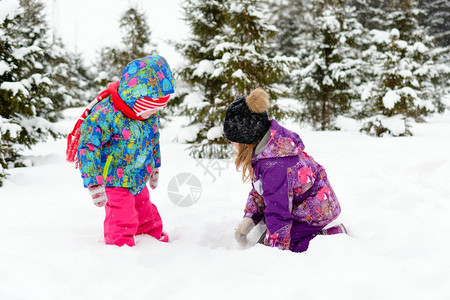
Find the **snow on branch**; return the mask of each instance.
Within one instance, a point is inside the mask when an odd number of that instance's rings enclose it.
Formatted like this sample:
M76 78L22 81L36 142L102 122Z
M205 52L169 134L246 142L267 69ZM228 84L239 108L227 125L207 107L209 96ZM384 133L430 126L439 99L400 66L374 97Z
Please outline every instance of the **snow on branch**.
M23 10L20 6L20 2L17 0L2 0L0 3L0 24L4 22L7 19L13 19L15 16L20 14Z
M28 96L29 96L29 93L27 89L22 83L18 82L4 82L0 84L0 89L4 90L8 90L12 91L13 95L15 96L18 92L22 92L23 95Z
M13 123L11 123L8 119L2 118L0 115L0 137L1 139L2 135L9 131L9 135L14 139L17 137L22 128L20 125Z

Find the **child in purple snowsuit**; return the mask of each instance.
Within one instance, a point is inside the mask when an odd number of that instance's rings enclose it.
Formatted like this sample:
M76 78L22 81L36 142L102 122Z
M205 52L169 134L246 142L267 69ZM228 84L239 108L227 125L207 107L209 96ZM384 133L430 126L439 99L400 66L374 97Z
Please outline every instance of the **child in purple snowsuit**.
M235 238L240 245L247 245L247 235L255 225L263 220L267 226L267 230L264 240L265 245L285 250L289 249L296 252L302 252L307 250L310 240L318 234L325 234L346 233L345 227L341 224L328 229L323 228L337 218L341 211L340 205L328 179L325 169L304 151L305 147L299 135L283 127L274 120L269 120L266 111L269 105L268 94L260 88L255 90L247 97L240 97L234 100L227 109L224 125L224 132L227 139L231 141L237 149L236 166L243 168L243 181L251 179L253 187L249 194L243 220L236 229Z

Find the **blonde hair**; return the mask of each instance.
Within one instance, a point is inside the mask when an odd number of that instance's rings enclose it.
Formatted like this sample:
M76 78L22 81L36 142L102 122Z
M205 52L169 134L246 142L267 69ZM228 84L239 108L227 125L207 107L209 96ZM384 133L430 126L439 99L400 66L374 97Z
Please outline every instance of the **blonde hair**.
M254 150L258 143L248 144L243 144L239 143L238 146L238 151L237 151L235 160L236 170L239 171L239 168L242 167L242 180L243 182L247 182L254 178L253 166L252 165L251 161L253 153Z
M251 161L254 150L260 141L252 144L246 144L238 143L238 149L235 160L236 170L239 171L239 168L242 167L242 181L247 182L253 179L254 177L253 167ZM261 88L255 88L246 98L246 104L251 112L260 114L267 111L270 103L269 100L269 95Z

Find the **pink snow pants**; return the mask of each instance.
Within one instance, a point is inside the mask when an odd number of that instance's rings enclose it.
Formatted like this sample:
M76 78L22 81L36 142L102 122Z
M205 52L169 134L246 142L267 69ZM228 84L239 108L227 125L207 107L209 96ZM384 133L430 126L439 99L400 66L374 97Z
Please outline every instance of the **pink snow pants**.
M105 207L106 215L104 223L104 235L106 244L121 246L126 245L131 246L135 246L134 236L141 234L148 234L158 239L161 237L163 227L161 218L155 205L150 202L149 192L146 186L139 194L135 195L131 194L126 188L114 187L106 187L107 203Z

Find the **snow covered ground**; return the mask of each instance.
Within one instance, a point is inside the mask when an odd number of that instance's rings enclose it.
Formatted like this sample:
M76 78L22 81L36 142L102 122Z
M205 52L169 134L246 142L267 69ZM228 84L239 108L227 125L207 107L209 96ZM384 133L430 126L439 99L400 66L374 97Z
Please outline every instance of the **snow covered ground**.
M147 236L138 236L135 248L104 245L102 225L105 210L94 206L82 184L78 170L65 162L65 140L51 141L38 145L25 153L34 166L10 170L11 175L0 190L0 299L279 299L450 299L450 241L449 236L450 196L450 113L414 127L415 136L406 138L373 138L354 132L315 132L299 128L293 124L285 124L289 128L298 130L306 145L306 151L325 167L342 206L342 213L337 221L347 225L350 235L320 236L314 239L306 253L286 252L260 245L247 249L240 249L234 240L234 229L241 218L250 185L240 183L240 175L227 161L209 160L197 161L187 155L185 145L172 141L180 131L178 121L168 123L161 135L163 161L159 188L151 193L151 199L158 206L171 241L167 245ZM188 207L175 206L168 193L171 180L179 173L191 173L202 183L199 201ZM81 110L73 109L66 112L69 118L59 124L65 131L69 131ZM185 185L179 191L186 194L190 192ZM257 227L251 238L257 239Z
M136 248L103 245L103 226L104 210L93 205L77 170L65 162L65 140L51 141L37 145L24 153L34 166L9 170L10 175L0 190L0 299L143 299L147 300L176 299L344 299L450 299L450 223L448 219L450 215L450 112L414 127L415 136L406 138L372 138L353 131L341 132L315 132L287 123L282 124L299 132L306 146L306 151L325 167L342 206L342 213L336 222L344 222L350 235L319 236L313 240L307 253L286 252L258 245L248 249L240 249L234 240L234 229L240 221L250 186L240 182L241 176L227 160L195 160L188 155L184 145L173 140L182 133L179 120L167 123L161 134L162 165L158 190L151 191L151 199L158 207L171 240L167 245L147 236L138 236ZM57 31L71 47L87 53L90 61L100 46L106 46L117 40L118 17L128 5L123 1L47 1L57 6L50 16ZM150 15L152 30L162 52L172 64L179 63L177 55L165 40L181 40L187 31L180 20L179 0L140 2ZM193 174L202 186L197 190L198 202L186 208L172 203L174 177L182 173ZM68 133L83 109L73 109L66 112L68 118L58 125ZM178 194L189 195L190 189L184 184ZM261 229L256 227L250 238L256 240Z

